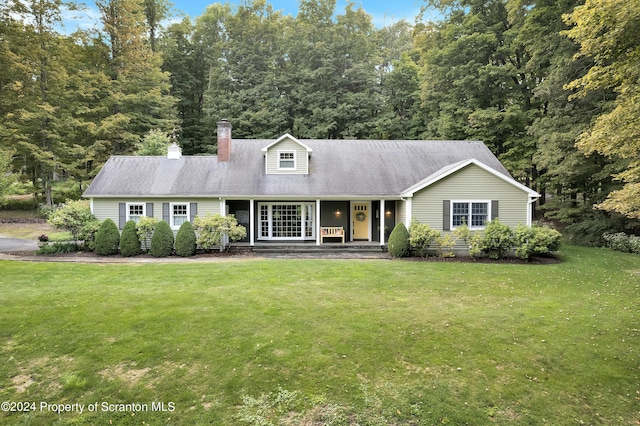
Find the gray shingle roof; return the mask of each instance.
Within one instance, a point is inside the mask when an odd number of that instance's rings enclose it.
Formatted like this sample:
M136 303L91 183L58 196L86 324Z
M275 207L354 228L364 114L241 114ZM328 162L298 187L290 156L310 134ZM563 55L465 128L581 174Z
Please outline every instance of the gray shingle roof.
M426 178L454 164L473 158L509 177L509 173L483 143L478 141L437 141L331 140L299 140L312 149L308 175L266 175L264 153L260 150L274 141L233 139L232 143L231 160L227 163L219 163L216 156L184 156L178 159L168 159L164 156L153 157L137 156L115 156L110 158L85 192L84 197L165 197L169 196L243 197L307 197L311 199L326 197L359 197L374 196L397 197L405 190Z

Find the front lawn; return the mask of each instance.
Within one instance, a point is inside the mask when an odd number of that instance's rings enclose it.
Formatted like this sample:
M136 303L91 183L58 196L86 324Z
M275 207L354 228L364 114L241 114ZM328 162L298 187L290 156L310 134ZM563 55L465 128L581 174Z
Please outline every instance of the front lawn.
M234 259L209 263L87 265L83 264L0 262L0 401L5 402L0 418L2 424L214 424L295 425L568 424L605 424L636 425L640 420L640 257L602 249L564 248L564 263L549 265L503 265L396 261Z

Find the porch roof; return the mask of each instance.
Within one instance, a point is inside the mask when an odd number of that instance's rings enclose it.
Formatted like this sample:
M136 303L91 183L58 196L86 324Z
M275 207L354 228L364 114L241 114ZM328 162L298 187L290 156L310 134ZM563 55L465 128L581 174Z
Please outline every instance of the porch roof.
M470 141L299 140L312 151L308 175L289 175L266 174L262 148L272 144L274 140L251 140L233 139L230 162L218 162L217 156L183 156L177 159L169 159L165 156L115 156L110 158L84 194L85 197L242 197L325 198L330 197L347 198L382 197L397 198L407 189L446 167L473 158L508 178L512 178L505 168L481 141Z

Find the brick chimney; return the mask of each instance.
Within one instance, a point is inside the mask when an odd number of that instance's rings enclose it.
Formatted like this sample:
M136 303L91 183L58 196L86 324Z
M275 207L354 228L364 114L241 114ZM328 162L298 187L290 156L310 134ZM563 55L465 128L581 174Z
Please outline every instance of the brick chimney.
M217 148L218 162L227 162L230 160L231 152L231 133L232 125L226 119L222 119L221 121L217 123Z

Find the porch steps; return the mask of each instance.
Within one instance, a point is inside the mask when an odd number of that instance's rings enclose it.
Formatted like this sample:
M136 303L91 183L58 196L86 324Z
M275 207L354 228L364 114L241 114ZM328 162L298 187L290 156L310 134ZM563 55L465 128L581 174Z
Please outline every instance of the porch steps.
M288 244L272 243L270 244L257 244L251 248L254 254L267 257L290 256L329 257L334 257L338 258L343 257L355 258L360 257L364 258L373 257L379 257L383 258L388 256L386 246L381 246L378 244L359 244L355 243L345 244L325 244L321 245L309 244ZM249 247L241 247L246 250Z

